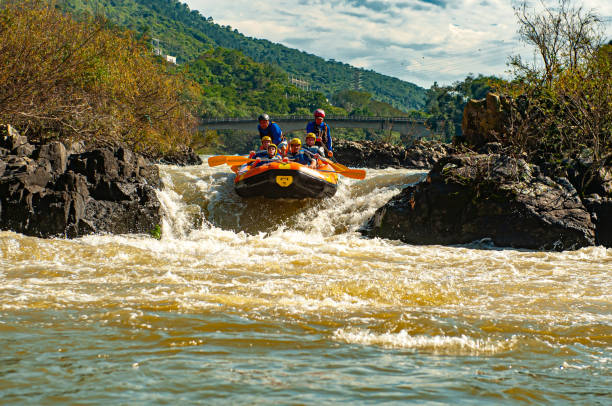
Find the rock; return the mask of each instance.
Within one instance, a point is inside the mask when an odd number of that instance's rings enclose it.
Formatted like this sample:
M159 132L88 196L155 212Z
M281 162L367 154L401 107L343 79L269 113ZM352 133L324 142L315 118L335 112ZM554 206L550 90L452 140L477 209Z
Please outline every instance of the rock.
M4 124L0 124L0 147L11 151L19 147L28 143L27 137L21 136L15 128L10 125Z
M543 175L538 167L516 159L500 155L471 154L467 155L452 155L442 158L436 163L425 181L405 189L376 212L362 232L368 236L397 239L414 244L464 244L490 237L495 245L520 248L565 250L593 245L595 241L595 228L587 211L580 200L576 191L567 179L553 180Z
M506 129L509 125L509 121L511 105L511 100L505 96L500 96L494 93L488 93L485 99L478 100L470 99L464 108L462 123L462 134L467 144L477 149L490 142L502 142L506 137Z
M163 156L159 161L160 164L169 164L182 166L193 165L201 165L203 162L199 156L194 152L192 148L185 148L178 151L174 151Z
M612 249L612 198L602 198L596 195L593 196L582 200L583 201L587 209L591 214L593 221L596 225L596 243Z
M47 144L43 144L33 152L32 157L35 159L43 159L49 161L51 165L52 170L57 173L61 174L65 172L67 168L67 152L65 146L61 142L55 141Z
M86 145L84 141L78 141L70 144L67 149L67 156L72 155L85 153L87 150Z
M431 141L417 141L407 148L382 142L364 141L351 141L339 139L334 144L334 157L341 163L348 166L374 168L396 167L413 168L417 169L430 168L439 159L447 154L453 148L449 145Z
M8 229L28 235L43 237L61 236L76 237L92 233L139 233L148 232L161 222L161 205L154 190L161 185L158 167L123 147L116 150L105 148L69 154L62 143L56 141L40 145L32 152L32 157L14 155L18 148L29 144L3 138L3 144L13 148L0 159L0 229ZM80 151L80 148L70 148L69 152ZM14 149L15 142L20 145Z
M10 152L13 154L22 157L30 157L35 150L35 146L31 145L33 144L26 143L15 148Z

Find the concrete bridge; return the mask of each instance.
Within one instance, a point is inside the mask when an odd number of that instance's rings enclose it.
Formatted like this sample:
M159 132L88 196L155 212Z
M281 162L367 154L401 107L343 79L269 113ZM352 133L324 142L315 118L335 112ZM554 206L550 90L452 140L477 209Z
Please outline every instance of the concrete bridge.
M341 117L327 116L325 120L332 130L332 136L334 128L358 128L378 130L395 131L413 138L420 138L432 135L432 131L426 126L424 119L415 119L403 117L369 117L365 116ZM225 130L230 129L235 130L256 131L258 122L256 118L221 118L217 119L203 119L200 130ZM284 116L280 117L272 117L272 121L277 122L285 134L294 131L304 131L308 122L313 121L313 116Z

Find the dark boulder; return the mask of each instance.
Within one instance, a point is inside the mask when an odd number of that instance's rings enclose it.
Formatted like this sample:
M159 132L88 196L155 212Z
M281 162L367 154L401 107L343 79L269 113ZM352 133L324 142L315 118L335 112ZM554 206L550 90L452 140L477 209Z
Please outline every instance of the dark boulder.
M491 155L474 154L446 156L437 162L425 181L405 189L376 212L362 232L368 236L396 239L415 244L464 244L490 237L495 245L520 248L564 250L593 245L595 241L595 229L590 217L570 182L562 178L555 181L542 175L538 167L516 159L496 154Z
M0 152L9 151L0 155L0 229L11 230L25 234L41 237L61 236L76 237L92 233L141 233L148 232L161 222L161 206L155 190L161 187L159 169L144 158L124 148L113 149L103 148L86 151L83 144L74 144L67 150L61 142L52 142L35 146L29 143L10 126L4 126L4 136L0 127Z
M165 154L158 162L161 164L168 164L181 166L194 165L201 165L203 162L199 155L194 152L192 148L182 148L182 149Z
M348 166L357 167L375 168L398 167L420 169L427 168L431 168L436 161L449 153L452 149L450 145L432 141L426 141L420 140L407 147L394 145L382 142L367 141L352 141L340 139L334 143L334 157L341 163Z
M510 116L512 101L508 96L500 96L495 93L488 93L485 99L475 100L476 99L469 100L464 108L462 123L462 135L466 143L473 148L477 149L488 143L504 141L507 134L507 129L510 125Z
M602 245L608 247L612 247L612 198L602 198L597 195L592 195L592 196L583 200L586 207L591 216L592 220L596 225L596 241L598 245Z

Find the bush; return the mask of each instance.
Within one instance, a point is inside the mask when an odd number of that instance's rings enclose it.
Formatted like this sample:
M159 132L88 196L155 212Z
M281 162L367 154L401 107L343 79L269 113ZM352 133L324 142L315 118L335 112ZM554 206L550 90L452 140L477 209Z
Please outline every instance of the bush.
M136 40L131 33L112 27L102 18L88 17L78 22L57 10L52 1L36 0L0 0L0 122L10 123L18 127L33 141L43 141L51 139L70 140L86 140L94 144L109 145L122 144L151 157L157 157L175 149L189 144L195 121L181 95L186 93L187 82L177 75L167 73L165 63L153 56L144 42Z
M576 159L588 164L588 169L580 190L586 190L589 182L612 158L612 46L602 44L601 27L602 20L592 12L573 5L571 0L558 0L558 7L545 9L541 14L528 11L525 1L517 11L521 37L526 43L535 47L544 60L540 64L528 65L518 57L511 58L511 64L515 69L515 81L498 84L498 91L513 96L507 140L517 154L525 153L535 161L543 164L560 173L569 161Z

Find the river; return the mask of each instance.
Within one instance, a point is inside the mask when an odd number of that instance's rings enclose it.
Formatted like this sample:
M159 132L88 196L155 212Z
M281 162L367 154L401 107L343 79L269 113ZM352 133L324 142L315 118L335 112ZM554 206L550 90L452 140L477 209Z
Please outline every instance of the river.
M369 170L365 181L341 178L337 196L323 201L242 200L233 191L233 176L227 168L160 166L166 188L158 194L166 211L161 241L145 235L89 236L73 240L33 238L10 232L0 232L0 404L76 404L411 404L612 404L612 249L593 247L561 253L495 248L484 241L457 247L407 245L397 241L363 238L357 231L372 214L403 187L424 177L422 170Z

